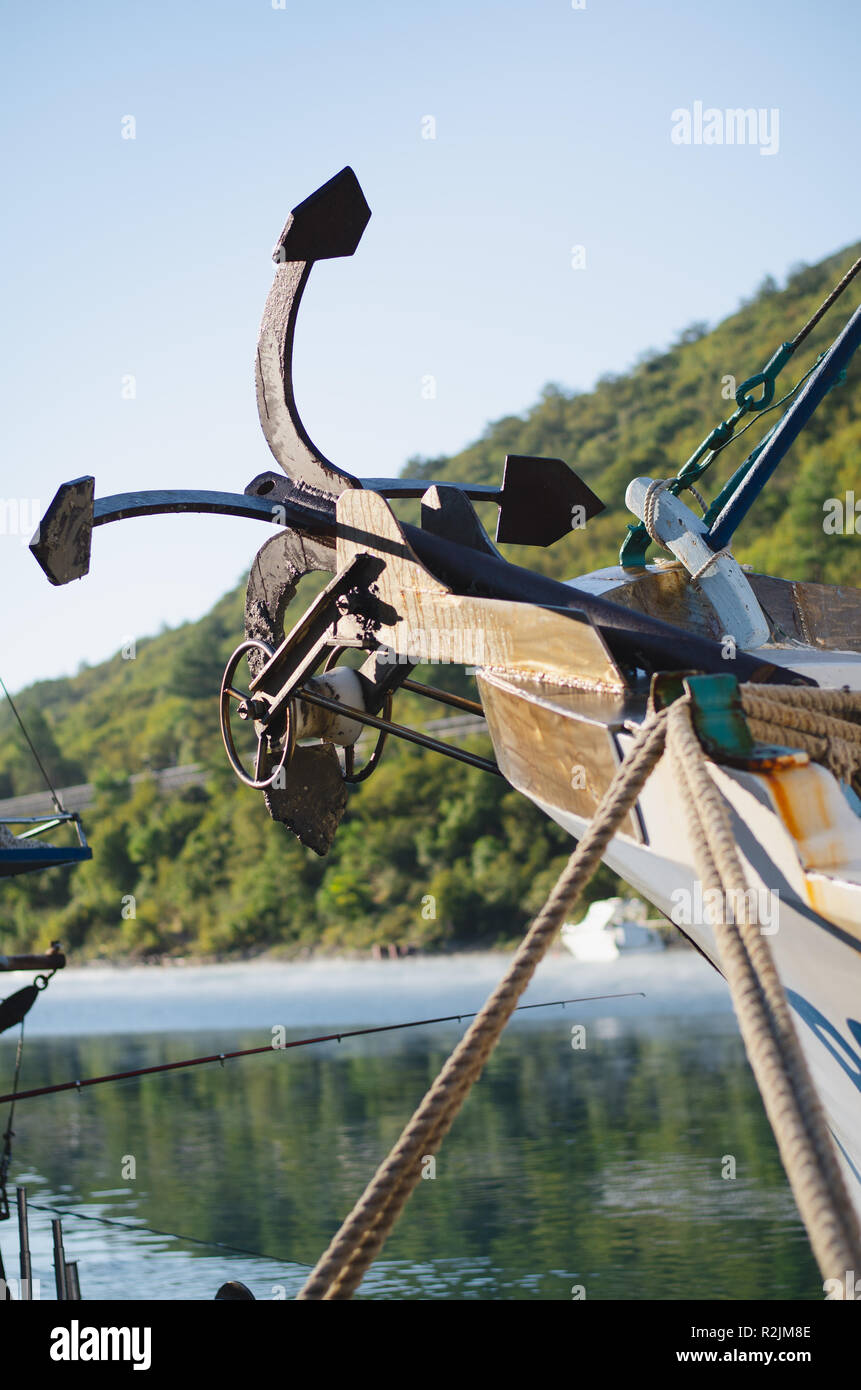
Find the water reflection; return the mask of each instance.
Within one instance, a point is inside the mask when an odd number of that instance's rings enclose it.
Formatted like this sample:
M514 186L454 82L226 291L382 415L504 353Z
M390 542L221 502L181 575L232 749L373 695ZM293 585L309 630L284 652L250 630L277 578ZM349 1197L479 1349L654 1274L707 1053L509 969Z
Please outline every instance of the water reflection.
M422 1182L359 1296L434 1299L569 1299L574 1284L598 1299L822 1298L821 1287L732 1018L725 1012L637 1018L590 1031L585 1050L572 1050L569 1014L532 1015L514 1021L443 1147L434 1179ZM19 1104L12 1179L27 1182L32 1200L257 1252L264 1259L70 1218L64 1222L68 1257L79 1261L83 1297L211 1299L224 1278L242 1279L261 1298L292 1297L436 1073L463 1028L447 1024L421 1033L389 1034L179 1072ZM30 1039L22 1088L260 1043L260 1029ZM34 1263L45 1296L52 1297L49 1213L34 1210ZM7 1270L17 1267L14 1221L0 1229ZM736 1179L720 1176L726 1155L736 1159ZM3 1076L9 1076L10 1046L0 1048ZM135 1181L123 1179L132 1159Z

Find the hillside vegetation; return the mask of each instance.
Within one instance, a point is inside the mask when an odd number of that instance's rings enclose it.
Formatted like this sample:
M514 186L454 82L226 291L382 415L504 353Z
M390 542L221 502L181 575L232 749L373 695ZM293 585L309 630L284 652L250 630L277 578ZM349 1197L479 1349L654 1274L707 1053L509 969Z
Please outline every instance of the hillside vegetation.
M218 732L217 693L225 660L242 636L243 587L239 585L200 620L138 643L134 660L117 657L70 678L39 683L18 696L19 707L56 786L91 780L98 788L97 803L85 818L95 857L83 867L5 881L0 896L0 951L60 940L75 954L140 957L355 948L390 942L435 949L485 946L516 938L563 864L571 842L531 805L496 779L390 739L380 771L354 791L330 856L320 860L267 817L260 795L238 784L227 766ZM453 458L410 460L404 472L448 481L496 482L506 453L558 456L570 463L608 504L608 511L547 551L509 547L508 558L562 579L615 561L625 530L624 490L631 476L673 474L714 424L733 410L721 391L761 369L781 342L795 333L861 249L856 245L814 267L797 267L781 289L771 280L714 330L693 323L668 350L645 353L628 373L602 379L591 393L573 393L551 384L531 411L494 422L477 442ZM827 498L857 492L861 405L856 364L847 383L831 393L738 533L734 553L760 570L834 583L859 584L859 536L823 534L823 505ZM37 771L5 704L0 709L0 798L42 789ZM797 381L857 305L861 291L854 285L809 338L779 380L779 396ZM208 783L162 798L151 781L128 784L135 772L198 761L209 770ZM711 498L777 413L723 453L699 487ZM403 694L395 716L407 723L437 717L443 711ZM424 668L418 676L466 693L469 681L458 668ZM589 897L615 891L619 881L602 869ZM487 754L488 741L477 735L469 745Z

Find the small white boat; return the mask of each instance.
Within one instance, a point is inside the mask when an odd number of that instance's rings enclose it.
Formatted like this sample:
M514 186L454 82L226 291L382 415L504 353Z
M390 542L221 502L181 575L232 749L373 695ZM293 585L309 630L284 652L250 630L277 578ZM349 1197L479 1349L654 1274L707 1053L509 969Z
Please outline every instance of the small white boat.
M665 943L653 924L647 921L645 904L637 900L614 897L592 903L583 919L577 923L565 923L559 936L572 955L581 962L605 962L617 959L622 953L659 951L664 949Z

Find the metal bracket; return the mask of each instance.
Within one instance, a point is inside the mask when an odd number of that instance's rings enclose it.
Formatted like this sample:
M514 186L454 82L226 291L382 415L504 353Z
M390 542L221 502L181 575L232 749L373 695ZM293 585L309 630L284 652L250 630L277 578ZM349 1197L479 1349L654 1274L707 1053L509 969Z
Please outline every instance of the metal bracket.
M684 696L690 697L692 721L704 751L713 761L742 769L761 773L805 765L809 762L809 755L801 750L755 743L744 714L737 678L731 675L702 675L692 676L682 673L662 673L652 677L650 692L650 707L655 710L663 709Z

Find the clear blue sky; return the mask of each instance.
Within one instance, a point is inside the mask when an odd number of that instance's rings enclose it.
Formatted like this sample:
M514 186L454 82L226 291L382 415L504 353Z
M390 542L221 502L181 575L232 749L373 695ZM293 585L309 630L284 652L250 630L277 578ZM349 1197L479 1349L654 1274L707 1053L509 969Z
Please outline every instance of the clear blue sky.
M766 275L835 251L859 237L858 5L847 0L674 0L589 0L577 11L568 0L315 3L227 0L118 3L7 0L0 11L4 214L0 235L4 338L0 496L44 509L60 481L93 472L99 493L176 485L239 490L272 461L257 423L252 372L257 326L272 273L270 250L290 207L348 162L360 178L374 214L354 259L321 263L313 273L297 333L297 396L309 431L332 460L357 474L395 474L412 454L452 453L473 440L489 420L530 407L548 380L583 389L696 319L719 320ZM18 535L0 535L0 672L12 689L111 655L125 640L200 615L243 571L267 533L251 521L168 517L123 523L96 532L91 576L63 590L50 588ZM671 113L700 101L707 107L779 109L779 147L673 144ZM571 246L586 247L586 269L571 269ZM436 377L436 399L422 399L422 377ZM136 399L122 399L123 376L135 376ZM136 139L121 139L121 120L135 117ZM422 139L424 116L436 119L436 139Z

